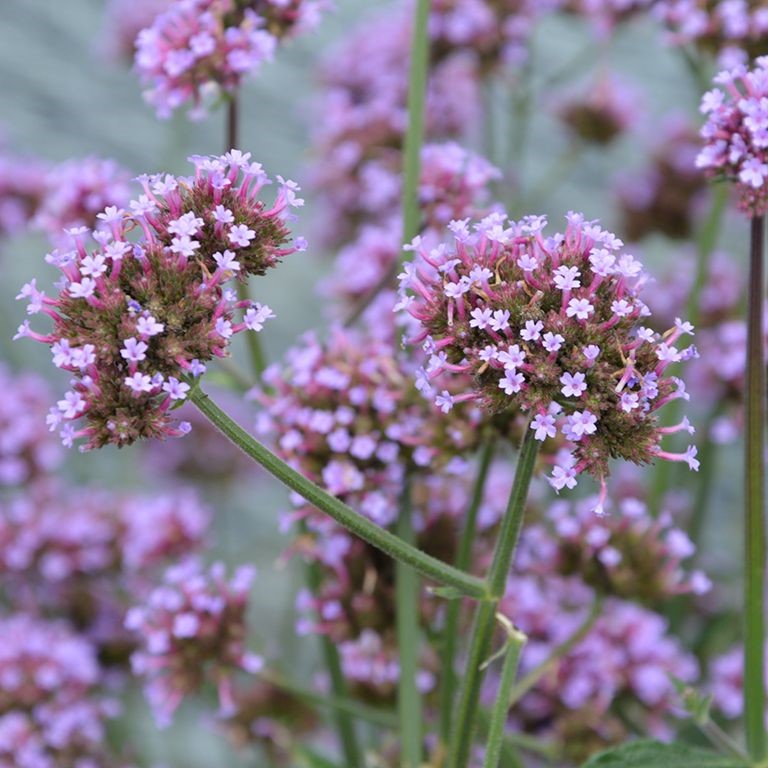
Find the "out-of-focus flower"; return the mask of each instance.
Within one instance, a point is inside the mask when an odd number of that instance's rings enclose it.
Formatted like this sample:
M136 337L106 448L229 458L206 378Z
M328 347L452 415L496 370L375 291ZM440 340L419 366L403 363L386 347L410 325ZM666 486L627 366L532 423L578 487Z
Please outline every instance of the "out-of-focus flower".
M641 705L633 714L642 721L644 730L661 738L667 738L673 733L665 718L680 710L671 675L690 683L699 675L696 660L668 633L665 619L658 614L627 601L609 599L604 602L599 616L586 636L559 660L511 712L511 721L526 732L554 738L566 760L580 763L591 753L607 745L622 742L627 736L626 727L610 707L618 700L627 697ZM594 595L579 579L554 577L512 576L502 606L503 611L528 638L521 662L521 673L525 674L550 656L553 650L569 639L584 622Z
M693 233L696 217L705 202L706 192L706 182L703 172L696 167L696 159L700 146L695 130L686 119L673 119L662 126L661 136L652 152L649 163L646 167L622 174L617 180L617 188L622 214L622 229L630 240L635 241L655 232L677 239L689 239Z
M54 469L61 463L62 451L58 441L45 429L44 416L51 399L50 388L42 378L32 373L14 373L0 362L0 386L5 395L0 404L0 486L17 486L25 484Z
M528 526L523 533L517 565L521 573L552 573L567 576L576 575L598 592L651 605L678 594L707 592L711 585L709 579L700 571L686 572L682 563L694 554L695 546L681 529L674 527L671 515L665 511L657 517L652 517L643 500L629 496L619 498L612 488L604 515L597 516L593 512L597 499L589 498L572 503L557 501L549 506L541 521ZM615 510L610 509L615 498Z
M55 366L74 374L71 388L49 413L50 429L59 429L65 445L85 437L85 448L129 444L142 437L166 437L186 434L189 425L175 423L169 412L186 397L191 386L183 379L200 375L211 358L226 356L232 336L246 330L258 332L273 314L266 305L240 300L228 284L233 278L243 281L276 265L282 257L305 247L301 238L288 245L289 233L284 221L290 208L304 204L294 183L282 179L276 201L269 209L256 196L269 181L260 164L250 162L250 155L234 150L221 157L194 157L195 175L191 178L164 176L139 177L145 193L130 203L131 213L111 206L98 216L101 228L90 233L85 227L69 230L73 251L53 251L46 259L62 271L58 298L49 298L31 282L24 286L18 298L28 300L28 312L50 315L54 328L48 335L31 331L28 320L18 329L17 338L27 336L51 346ZM77 431L71 422L84 418L87 424ZM89 233L96 246L85 247ZM128 237L135 230L139 235L138 241Z
M17 768L69 768L76 766L107 768L116 764L104 752L106 718L115 715L114 705L99 696L96 690L100 675L94 651L86 641L74 634L62 623L48 622L22 614L0 619L0 633L3 639L0 645L0 765Z
M209 514L194 492L182 489L154 495L122 494L94 488L74 490L49 482L37 482L26 491L0 503L0 568L6 597L15 608L63 618L92 641L103 659L112 664L124 662L131 643L122 626L127 603L134 595L143 593L162 567L199 549L208 530Z
M673 44L682 46L693 43L706 51L718 54L718 59L722 65L728 67L743 63L765 52L765 36L768 31L768 10L762 0L660 0L652 6L652 11L670 30L669 39Z
M695 348L679 349L675 343L684 335L694 333L691 325L680 320L662 336L640 324L650 313L638 292L645 278L641 262L621 250L623 243L611 233L571 211L565 233L544 237L545 217L530 216L517 223L494 213L470 228L469 220L452 221L453 244L428 250L416 239L411 247L421 259L406 265L401 277L401 304L419 323L410 343L421 344L429 358L419 377L440 394L434 380L443 375L474 378L459 400L473 401L494 413L503 413L510 407L531 414L531 427L539 441L562 435L570 447L556 463L549 482L558 490L575 487L577 474L586 471L601 479L601 491L595 510L601 510L609 459L618 458L641 464L660 458L684 462L697 470L696 449L691 446L682 455L662 451L660 441L665 433L692 429L686 420L673 427L660 427L653 413L672 399L687 397L681 380L664 375L669 364L695 356ZM446 412L451 401L438 394Z
M48 166L38 159L17 156L4 149L0 153L0 239L17 234L24 230L39 208L46 191L45 179L48 172Z
M95 228L99 223L97 215L109 206L123 207L130 199L130 172L118 165L114 160L86 157L65 162L52 168L45 177L45 193L32 222L34 227L44 232L54 245L68 248L68 241L64 233L65 229L80 227Z
M203 99L206 90L233 92L238 88L244 78L255 73L264 62L271 60L278 41L285 36L314 25L328 4L325 0L252 0L245 2L230 0L173 0L167 10L156 17L151 25L141 31L136 39L136 67L147 89L144 96L156 110L159 117L167 117L182 104L191 100L194 105L193 116L204 113Z
M249 592L255 573L250 566L240 566L231 578L227 580L224 564L216 563L207 570L195 561L190 560L167 570L162 584L151 592L144 603L131 609L126 618L126 627L137 634L141 645L131 658L134 673L146 679L146 694L159 726L169 725L174 712L185 697L199 690L204 682L212 682L218 690L221 716L228 717L236 711L233 677L238 670L254 674L262 669L262 659L246 649L246 612Z
M716 87L702 96L700 111L707 116L701 131L705 144L695 163L712 177L727 179L735 183L739 196L741 209L749 216L761 216L768 207L768 86L768 55L757 59L751 71L742 66L718 74L715 79Z
M157 16L166 11L174 0L108 0L105 10L99 46L99 52L108 60L132 63L136 52L136 39L140 31L152 25Z
M627 131L637 122L640 106L638 96L634 89L616 78L602 77L583 94L574 95L566 99L558 109L558 116L569 131L578 139L601 146L608 145Z

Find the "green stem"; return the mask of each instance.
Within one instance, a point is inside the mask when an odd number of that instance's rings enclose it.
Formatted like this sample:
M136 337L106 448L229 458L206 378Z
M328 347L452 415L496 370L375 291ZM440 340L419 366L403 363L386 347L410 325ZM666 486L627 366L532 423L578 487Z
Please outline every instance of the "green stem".
M206 417L231 441L286 486L300 495L316 508L365 541L397 560L411 566L422 575L439 583L453 587L464 595L482 600L488 597L488 589L483 581L420 551L397 536L381 528L336 498L292 468L249 434L210 399L199 387L194 386L189 398Z
M550 655L525 675L514 687L510 692L508 707L512 707L516 703L527 693L551 670L553 666L583 640L591 630L600 614L602 603L600 598L596 597L589 613L582 624L562 643L554 648Z
M763 320L764 286L764 217L754 217L751 222L750 266L748 296L748 323L746 389L745 524L745 630L744 697L745 726L748 750L754 761L764 760L766 756L765 714L764 601L765 557L765 494L764 489L765 427L765 405L766 387Z
M525 635L514 628L510 626L508 632L507 646L498 689L496 701L492 711L486 746L483 768L497 768L500 762L504 738L505 727L509 711L510 696L517 672L520 657L527 639Z
M345 764L351 768L362 768L363 764L362 754L358 745L354 722L355 713L336 708L334 712L334 723L345 760ZM334 698L338 700L346 700L348 696L347 686L342 670L339 654L335 644L323 634L320 638L322 655L329 675L331 690ZM320 588L322 578L318 562L312 562L307 565L307 581L309 588L313 595L317 595Z
M282 676L272 673L262 675L263 679L279 689L292 694L312 705L331 709L337 712L344 713L384 729L395 730L398 726L397 719L390 711L369 706L358 701L325 693L316 693L297 684Z
M400 670L398 688L399 733L401 742L401 765L405 768L420 768L422 753L422 729L421 698L417 685L419 646L419 580L416 571L400 562L395 565L396 599L396 619L398 650ZM413 545L415 539L413 524L409 482L406 483L401 502L397 530L401 540Z
M460 600L450 600L447 605L441 652L440 725L440 733L443 743L447 743L450 731L454 695L457 683L457 676L455 668L455 659L458 637L458 627L462 604ZM467 571L470 565L472 550L476 532L477 516L482 502L484 490L495 447L495 441L491 438L484 443L481 453L480 461L471 499L454 566L463 571Z
M414 13L407 106L408 121L403 150L403 188L402 201L403 243L409 243L420 231L421 211L418 196L418 190L421 168L421 151L424 133L424 118L429 62L429 46L428 25L430 0L417 0ZM352 325L364 313L381 291L393 282L397 274L401 262L399 258L369 293L364 296L345 320L345 326Z
M225 152L239 147L239 93L232 93L227 97L226 120L226 141ZM246 342L251 360L252 367L258 381L265 368L265 360L258 334L250 331L246 336ZM236 285L239 301L250 301L247 284L238 280Z
M451 737L448 768L465 768L471 751L483 671L482 667L489 650L493 634L497 606L504 593L517 542L523 521L526 502L539 445L532 430L526 428L507 509L503 518L487 580L489 597L478 604L473 625L461 692L459 698Z

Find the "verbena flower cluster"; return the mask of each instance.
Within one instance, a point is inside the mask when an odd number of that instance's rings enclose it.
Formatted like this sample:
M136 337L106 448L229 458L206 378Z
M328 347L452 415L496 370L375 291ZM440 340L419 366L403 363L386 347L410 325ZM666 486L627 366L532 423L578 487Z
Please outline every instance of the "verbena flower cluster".
M194 105L193 116L205 113L204 99L206 90L233 93L245 77L256 72L264 62L271 60L279 39L314 24L327 3L323 0L252 0L246 3L233 0L174 0L166 11L157 16L151 26L141 31L136 40L136 68L147 89L144 96L162 118L166 118L185 102L192 101Z
M360 186L355 204L360 210L361 222L357 236L338 251L331 274L324 284L324 290L333 297L348 302L354 302L368 295L394 267L401 253L402 226L398 203L401 186L399 168L388 168L383 159L365 164L360 170ZM500 172L483 158L462 148L454 142L426 144L422 151L418 199L422 214L424 237L432 237L454 218L481 215L489 210L490 185L500 177ZM400 155L393 152L388 161L400 165Z
M629 737L627 726L611 708L615 701L629 697L639 704L633 715L642 719L644 732L668 739L672 732L668 717L679 705L671 677L692 683L698 676L698 663L668 632L667 621L658 614L633 603L612 598L602 604L599 616L586 636L553 665L550 671L511 711L511 721L526 733L553 737L561 752L558 758L579 764L590 754ZM511 579L501 608L529 638L522 657L520 674L524 675L550 656L554 649L568 640L584 623L594 599L593 591L576 578L521 576Z
M718 54L718 59L723 66L731 66L744 63L765 51L764 39L768 29L768 9L761 0L728 0L724 2L716 0L660 0L653 5L652 12L670 28L669 38L673 44L684 46L693 43L703 50Z
M753 69L748 70L743 65L716 75L715 83L720 85L703 95L700 109L707 119L700 133L706 144L697 157L697 166L704 169L709 176L729 179L735 183L739 194L741 209L750 216L761 216L768 207L768 89L768 55L757 59Z
M158 16L169 8L174 0L108 0L105 7L99 46L99 51L106 59L116 62L132 63L136 52L136 38L143 29L150 27Z
M467 456L480 440L483 412L474 406L459 407L449 419L444 419L434 405L415 389L404 357L396 351L393 341L368 332L335 327L323 345L312 332L302 337L300 344L287 352L285 366L271 366L263 377L268 391L253 394L265 407L257 419L257 432L272 436L280 455L304 474L354 505L363 514L383 526L395 522L405 473L434 472L444 467L449 472L462 472L466 465L461 455ZM391 316L383 319L394 329Z
M44 180L47 168L43 163L36 159L16 156L4 148L0 152L0 239L22 232L38 209L45 194L45 185Z
M256 196L269 181L260 164L250 162L250 155L234 150L221 157L194 157L195 175L189 179L158 175L140 178L145 193L130 203L130 213L112 206L97 216L102 227L91 232L81 227L69 231L74 250L52 252L46 259L62 271L58 298L49 298L33 281L24 286L18 298L28 300L28 314L44 313L53 320L53 330L46 335L31 331L28 320L18 329L17 338L27 336L51 346L55 366L73 374L72 387L49 413L50 429L59 429L65 445L84 437L87 450L108 444L127 445L142 437L182 436L189 425L175 423L170 413L186 396L191 386L183 378L199 376L212 358L225 356L232 337L243 330L259 331L273 314L267 306L238 298L229 281L262 274L286 255L304 247L302 239L291 244L284 220L290 207L302 205L295 183L280 178L280 191L269 209ZM77 430L72 422L83 418L87 424ZM86 245L89 234L96 245Z
M522 573L552 573L568 577L576 575L598 592L643 603L652 606L675 595L688 593L701 594L709 590L711 581L700 571L685 572L684 562L693 556L696 548L685 532L674 526L671 514L666 510L656 518L651 515L645 502L631 495L621 496L612 488L604 517L592 513L598 499L590 498L574 502L556 501L547 508L542 521L527 526L522 538L518 566Z
M199 690L204 682L212 682L218 691L221 714L226 717L236 711L233 675L239 670L254 674L261 670L264 661L246 648L246 612L248 597L255 573L251 566L240 566L228 580L225 567L220 561L206 570L197 561L189 560L166 570L162 584L154 589L143 604L132 608L126 617L126 627L136 633L141 645L133 655L131 661L134 673L146 679L146 694L159 725L169 725L175 710L186 696Z
M6 393L0 404L0 486L21 486L56 468L61 462L62 452L57 440L46 429L43 416L51 399L51 392L46 380L30 372L14 375L6 365L0 363L0 388Z
M112 160L95 157L86 157L65 162L55 166L45 175L45 193L32 221L34 227L43 231L55 245L64 248L70 247L64 229L82 227L94 228L99 222L96 216L110 206L121 207L129 203L131 173Z
M559 105L558 116L565 126L574 137L597 146L606 146L631 129L639 117L638 95L629 85L615 78L603 77L590 86L586 93L569 96Z
M622 221L621 229L632 242L657 232L674 239L686 239L692 236L707 195L704 173L696 167L695 159L701 147L696 128L685 118L672 118L664 123L651 153L650 162L642 168L622 173L617 179L616 186L621 209Z
M99 681L99 669L92 647L61 623L43 621L23 614L0 619L0 633L3 639L0 649L0 765L17 768L63 768L67 766L89 768L108 768L117 764L105 752L105 720L114 713L114 705L97 695L96 688Z
M687 397L681 379L664 374L669 365L695 356L695 348L679 349L676 345L681 336L694 333L690 324L679 320L661 336L642 324L650 313L638 292L645 278L641 263L620 248L624 245L616 236L578 214L570 212L565 233L544 237L545 218L532 216L514 223L501 214L492 214L471 227L468 219L452 222L453 243L426 250L417 238L410 247L419 257L402 272L400 309L406 309L420 325L410 342L422 345L429 358L419 377L420 388L437 388L436 403L447 413L458 398L433 384L442 375L472 376L474 383L459 399L473 401L496 414L514 408L529 413L537 441L562 436L571 448L557 461L549 481L556 490L575 487L579 473L588 472L602 480L601 494L594 509L601 512L609 460L621 458L641 465L657 458L684 461L697 470L696 449L691 445L683 455L661 450L662 435L681 430L693 431L686 418L677 426L660 428L654 412L670 400Z

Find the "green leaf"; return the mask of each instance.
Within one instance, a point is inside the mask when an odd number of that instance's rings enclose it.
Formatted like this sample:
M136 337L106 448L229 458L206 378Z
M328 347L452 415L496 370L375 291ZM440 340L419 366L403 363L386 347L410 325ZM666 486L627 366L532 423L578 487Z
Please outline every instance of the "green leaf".
M677 743L667 744L650 740L634 741L599 753L583 764L582 768L748 768L749 764L737 758L727 756Z
M299 760L299 764L307 768L342 768L327 758L304 746L299 746L294 753L294 757Z

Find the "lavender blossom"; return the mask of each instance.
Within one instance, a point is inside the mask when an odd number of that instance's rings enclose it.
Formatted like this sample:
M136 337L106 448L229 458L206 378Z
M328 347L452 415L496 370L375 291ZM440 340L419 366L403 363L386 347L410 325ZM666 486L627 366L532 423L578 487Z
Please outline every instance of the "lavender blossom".
M441 376L472 376L474 384L463 393L462 400L474 401L492 413L503 413L510 407L529 413L538 441L563 435L570 448L556 464L549 481L556 490L575 487L577 474L587 471L601 480L601 498L610 458L621 458L641 465L660 458L687 463L693 469L699 468L693 445L680 455L661 450L660 441L665 433L690 429L687 421L673 427L660 428L653 413L671 399L687 397L681 380L663 375L669 365L692 356L696 350L680 350L675 343L694 329L680 319L662 337L639 323L650 314L638 292L645 278L642 265L633 256L621 252L623 242L594 222L586 222L581 214L569 213L566 233L544 238L544 217L528 217L518 224L497 213L487 217L470 229L468 220L451 222L454 243L427 251L417 238L411 246L421 260L405 266L401 278L401 307L419 322L411 343L422 344L429 359L420 376L431 383Z
M108 444L127 445L142 437L180 436L188 432L188 425L175 423L169 412L186 397L191 385L184 379L200 375L211 358L226 356L232 336L246 330L258 331L273 314L268 306L238 299L228 281L263 274L283 257L304 247L301 239L287 245L289 234L284 222L289 208L304 204L294 183L282 180L276 201L268 210L256 195L269 181L260 164L250 162L250 155L234 150L219 158L194 157L195 177L186 179L164 176L139 177L145 192L130 204L131 214L111 206L97 216L103 228L91 233L96 247L86 248L87 228L69 229L73 250L48 254L47 260L62 271L58 298L49 298L31 281L17 297L29 300L28 312L50 315L55 326L47 335L32 331L27 320L19 329L16 338L28 336L51 347L54 365L73 374L72 387L49 413L50 429L58 429L66 446L84 437L86 450ZM71 422L84 418L87 424L77 431ZM138 242L127 238L132 229L141 234Z
M702 96L700 111L708 117L700 133L706 144L696 159L697 166L705 170L709 176L729 179L735 183L739 195L740 209L749 216L761 216L768 208L768 112L765 105L768 98L768 57L761 57L756 60L754 68L748 71L743 65L720 73L715 79L716 87Z

